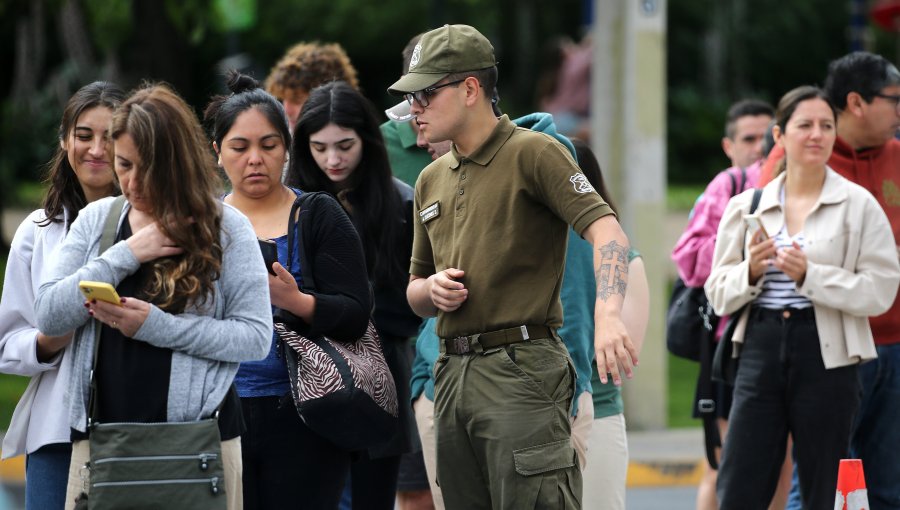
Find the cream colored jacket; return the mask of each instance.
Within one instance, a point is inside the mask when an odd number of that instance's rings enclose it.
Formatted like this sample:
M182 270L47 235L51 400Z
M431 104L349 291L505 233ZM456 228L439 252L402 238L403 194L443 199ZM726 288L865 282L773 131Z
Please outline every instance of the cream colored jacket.
M806 220L803 230L806 241L804 249L808 262L806 277L798 292L813 303L823 360L826 368L845 366L875 358L876 352L868 318L886 312L894 301L900 282L900 265L896 243L885 214L870 192L827 168L825 182L820 196ZM749 285L749 237L742 216L749 211L754 191L749 190L731 199L719 225L711 275L705 285L706 294L718 315L732 314L761 293L763 278L754 286ZM764 187L757 210L766 232L777 233L784 224L783 211L779 198L784 179L783 174ZM745 312L732 339L737 345L742 342L747 319Z

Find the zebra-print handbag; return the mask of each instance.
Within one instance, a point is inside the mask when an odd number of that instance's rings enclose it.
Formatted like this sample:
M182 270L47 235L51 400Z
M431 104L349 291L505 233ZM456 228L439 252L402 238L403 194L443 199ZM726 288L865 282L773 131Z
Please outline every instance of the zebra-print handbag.
M367 449L389 440L398 428L398 403L395 385L382 351L380 341L371 320L364 336L352 343L334 341L325 337L309 338L299 333L282 322L275 322L275 329L285 345L284 352L290 377L293 399L299 414L309 428L344 449L351 451Z
M275 318L274 328L282 341L282 351L288 368L293 399L299 415L310 429L348 451L364 450L389 440L399 428L397 393L395 385L384 355L379 337L371 320L364 335L353 342L342 342L323 337L308 336L303 333L306 329L302 320L280 309ZM314 290L313 273L305 237L306 229L301 228L298 250L303 276L303 290ZM288 260L292 260L293 237L296 212L314 193L303 193L296 200L291 211L288 228Z

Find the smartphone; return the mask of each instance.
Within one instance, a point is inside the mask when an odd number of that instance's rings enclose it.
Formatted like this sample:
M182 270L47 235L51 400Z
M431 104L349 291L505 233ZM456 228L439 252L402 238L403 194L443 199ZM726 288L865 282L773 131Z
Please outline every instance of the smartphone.
M765 240L769 238L768 234L763 227L758 214L745 214L743 218L748 230L751 234L755 234L759 230L761 233L761 240Z
M92 281L80 281L79 286L80 290L87 300L99 300L111 303L117 305L121 305L121 300L114 287L108 283Z
M274 276L276 275L272 267L275 262L277 262L277 246L275 242L270 240L258 239L258 240L265 264L267 271Z

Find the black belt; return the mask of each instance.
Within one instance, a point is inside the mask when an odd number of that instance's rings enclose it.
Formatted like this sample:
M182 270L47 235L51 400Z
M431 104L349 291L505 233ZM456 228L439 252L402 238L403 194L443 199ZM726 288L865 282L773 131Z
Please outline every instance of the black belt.
M751 316L754 315L760 319L779 320L815 320L814 306L804 308L777 308L753 307L751 311Z
M445 347L445 352L449 354L464 354L474 351L473 343L477 340L483 349L488 349L510 344L526 341L531 339L548 338L552 336L552 330L546 326L524 325L516 327L483 333L451 338L442 338L441 340Z

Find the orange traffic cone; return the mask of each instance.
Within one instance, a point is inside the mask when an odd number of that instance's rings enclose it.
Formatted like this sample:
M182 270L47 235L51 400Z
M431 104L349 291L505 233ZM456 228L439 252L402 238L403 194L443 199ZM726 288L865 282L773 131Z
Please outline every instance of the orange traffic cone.
M841 459L839 469L834 510L869 510L869 506L865 481L862 463L861 459Z

